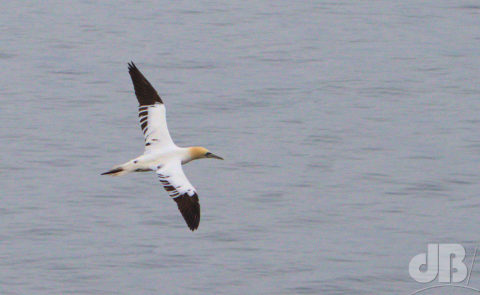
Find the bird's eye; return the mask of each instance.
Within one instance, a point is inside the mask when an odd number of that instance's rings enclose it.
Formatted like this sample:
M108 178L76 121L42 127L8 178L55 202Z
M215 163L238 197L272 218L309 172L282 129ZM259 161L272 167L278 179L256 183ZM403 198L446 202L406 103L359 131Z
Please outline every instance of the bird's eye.
M204 155L207 156L212 155L212 153L210 152L208 152Z

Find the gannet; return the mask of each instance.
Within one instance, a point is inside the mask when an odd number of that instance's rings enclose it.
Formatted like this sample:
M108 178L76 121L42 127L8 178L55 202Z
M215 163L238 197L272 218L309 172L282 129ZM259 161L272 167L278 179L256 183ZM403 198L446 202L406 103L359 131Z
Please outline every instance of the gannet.
M145 147L144 154L125 163L114 167L101 175L121 176L131 172L138 172L155 171L158 176L160 182L169 195L176 203L182 215L191 231L197 230L200 220L200 206L197 191L189 181L185 175L181 166L193 160L208 158L223 160L223 158L212 153L206 148L198 146L183 148L185 147L178 147L173 141L168 131L166 119L166 109L162 100L157 92L132 61L128 66L129 71L139 105L138 109L140 125L144 135Z

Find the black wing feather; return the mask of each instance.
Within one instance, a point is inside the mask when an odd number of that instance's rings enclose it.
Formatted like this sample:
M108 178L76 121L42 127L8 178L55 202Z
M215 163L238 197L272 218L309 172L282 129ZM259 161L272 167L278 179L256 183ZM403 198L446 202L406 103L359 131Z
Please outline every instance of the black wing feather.
M192 196L190 196L186 193L182 195L175 198L174 199L179 209L189 228L193 231L197 229L199 225L200 221L200 206L198 196L196 193Z
M149 82L143 75L136 66L133 62L128 64L129 73L131 77L134 87L136 96L140 106L147 105L152 105L156 103L164 104L157 92Z

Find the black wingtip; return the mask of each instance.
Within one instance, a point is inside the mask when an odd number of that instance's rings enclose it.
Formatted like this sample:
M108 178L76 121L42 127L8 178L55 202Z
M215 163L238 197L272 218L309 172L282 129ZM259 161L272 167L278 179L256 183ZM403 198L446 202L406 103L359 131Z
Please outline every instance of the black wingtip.
M128 68L129 72L133 71L134 70L138 70L138 69L134 63L135 62L131 61L128 63Z
M128 65L129 74L130 74L134 88L136 96L140 106L147 105L153 105L157 103L164 104L157 92L136 66L132 60Z
M174 198L175 201L187 225L192 232L198 229L200 221L200 206L198 196L196 193L192 196L187 195L189 194L184 194L178 197Z

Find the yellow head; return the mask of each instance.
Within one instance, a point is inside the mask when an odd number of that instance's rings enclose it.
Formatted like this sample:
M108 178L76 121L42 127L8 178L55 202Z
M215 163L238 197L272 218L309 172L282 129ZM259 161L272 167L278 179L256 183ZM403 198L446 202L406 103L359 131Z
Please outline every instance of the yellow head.
M205 158L210 158L222 160L224 159L212 153L207 149L203 147L190 147L189 150L190 155L192 160L200 159Z

